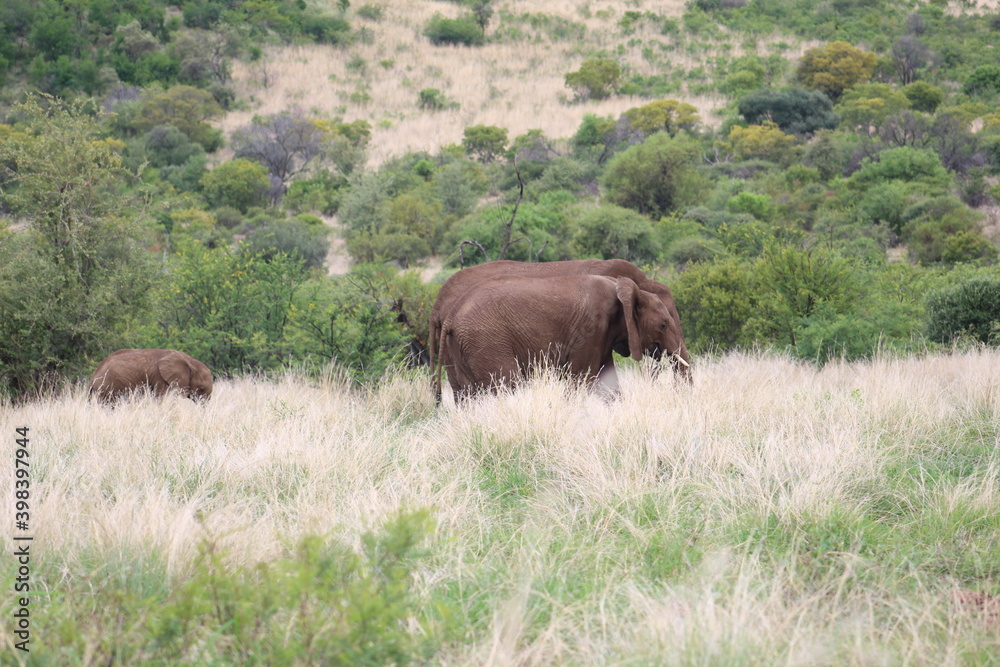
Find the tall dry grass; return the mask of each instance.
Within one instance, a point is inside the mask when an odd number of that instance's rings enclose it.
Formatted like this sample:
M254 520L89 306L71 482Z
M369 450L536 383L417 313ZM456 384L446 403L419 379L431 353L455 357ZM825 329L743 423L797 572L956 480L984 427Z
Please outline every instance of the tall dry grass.
M111 410L89 403L82 392L0 410L0 431L11 443L16 426L30 426L34 547L38 563L50 563L65 579L43 581L43 590L75 589L93 561L150 552L161 554L172 577L185 578L199 543L208 538L224 549L233 568L287 555L299 537L316 532L352 541L403 507L431 507L437 522L430 558L418 579L419 594L432 599L446 582L457 582L457 606L486 626L469 625L466 641L445 646L435 660L444 664L733 664L961 664L997 643L997 628L972 609L954 606L955 594L977 586L955 574L931 577L901 556L893 563L892 533L870 518L874 502L907 505L918 523L942 521L941 544L960 537L969 553L986 549L976 572L992 572L989 550L1000 543L1000 354L983 350L948 355L827 365L823 370L782 358L738 354L698 362L690 388L634 370L622 371L623 397L610 403L547 377L511 394L476 401L460 409L434 406L423 377L398 376L371 392L352 391L337 381L239 379L221 382L205 407L172 396L162 402L142 397ZM976 473L951 484L935 484L932 472L893 472L905 463L948 459L953 452ZM802 546L812 528L844 523L868 538L822 551ZM12 458L0 470L0 488L12 489ZM790 543L781 542L782 527L804 527ZM4 493L3 516L13 517L12 495ZM13 524L0 521L8 554ZM894 530L916 530L904 520Z
M531 129L541 129L550 139L568 138L576 131L586 113L617 116L650 100L628 96L571 104L573 94L565 85L565 74L577 70L589 53L610 53L635 73L647 75L704 66L711 56L746 52L737 34L716 45L698 43L693 53L686 37L661 35L653 23L642 23L635 33L624 35L618 23L627 8L613 2L564 1L542 5L521 0L497 3L490 32L498 30L501 12L555 15L586 26L584 40L548 38L543 29L519 41L491 42L481 47L433 47L422 33L427 22L436 12L451 17L462 11L458 4L419 0L383 4L385 17L379 22L354 21L371 33L371 41L342 48L316 45L271 48L260 62L234 64L234 85L239 99L249 100L248 108L228 113L220 124L226 134L249 123L254 115L277 113L295 108L323 117L339 116L349 121L364 119L373 125L368 164L373 167L408 151L436 151L443 145L461 143L465 127L482 124L507 128L511 139ZM706 126L719 124L714 112L728 104L726 97L682 91L676 97L695 106ZM437 88L459 108L431 111L418 109L418 93L425 88ZM680 18L685 4L679 0L642 2L639 11ZM658 58L651 61L642 57L642 45L653 45ZM791 39L790 59L806 47Z

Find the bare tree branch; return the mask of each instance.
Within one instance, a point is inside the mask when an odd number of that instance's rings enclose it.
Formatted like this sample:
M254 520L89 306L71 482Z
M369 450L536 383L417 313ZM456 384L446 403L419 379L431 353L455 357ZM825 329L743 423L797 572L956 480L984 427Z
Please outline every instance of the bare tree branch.
M489 257L487 252L485 248L479 243L475 241L469 240L464 240L459 244L458 249L460 257L460 262L464 267L464 255L462 249L464 245L471 245L475 246L480 249L485 259L485 261L490 262Z
M519 206L523 198L524 188L524 184L517 162L517 153L513 157L513 165L518 179L519 187L519 194L513 209L509 220L506 225L505 232L505 239L498 256L498 261L503 259L507 250L511 244L526 239L523 237L512 242L510 238L512 229Z

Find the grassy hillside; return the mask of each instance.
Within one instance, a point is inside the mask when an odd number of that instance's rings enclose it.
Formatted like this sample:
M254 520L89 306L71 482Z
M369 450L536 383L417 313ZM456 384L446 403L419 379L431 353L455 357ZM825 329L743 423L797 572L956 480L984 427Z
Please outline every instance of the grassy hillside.
M454 17L467 10L457 4L430 0L385 3L381 20L362 20L367 38L347 48L314 45L271 48L260 63L236 63L233 74L237 96L251 101L245 110L228 113L220 126L227 132L247 124L254 114L277 114L295 105L316 116L341 116L350 121L364 119L373 125L368 165L375 166L394 156L421 151L436 153L443 145L460 143L464 129L472 124L505 127L512 138L538 128L551 138L566 138L576 132L585 113L618 116L626 110L647 103L650 99L624 95L605 100L566 104L573 97L564 75L578 69L585 58L597 53L612 55L632 73L646 76L671 72L683 77L687 71L707 67L714 56L780 52L792 61L813 44L790 37L778 46L775 39L745 42L745 36L722 31L708 39L682 31L662 33L663 19L680 20L685 8L682 0L655 0L632 3L566 1L541 5L523 0L498 1L488 34L498 39L476 48L433 46L421 32L435 12ZM714 91L695 92L685 83L672 97L694 105L709 128L719 123L712 112L727 105L730 100ZM458 107L429 112L418 107L418 93L427 88L438 89ZM627 30L620 25L626 10L659 18L639 21Z
M142 398L110 411L87 402L82 392L16 407L0 406L1 430L9 440L20 425L31 428L32 664L137 664L154 661L212 664L314 664L424 662L431 664L985 664L997 655L1000 624L1000 353L973 351L950 355L814 367L779 358L736 355L698 361L692 388L625 371L623 399L608 403L545 378L512 395L485 399L462 411L433 407L423 378L399 377L363 395L332 381L223 380L205 408L173 397L161 403ZM0 625L5 665L13 654L11 625ZM0 488L12 488L12 464L0 471ZM10 553L12 522L3 521L4 540ZM9 620L13 596L6 595L1 614ZM5 495L5 516L13 516L13 500ZM7 567L5 588L12 590L13 568Z

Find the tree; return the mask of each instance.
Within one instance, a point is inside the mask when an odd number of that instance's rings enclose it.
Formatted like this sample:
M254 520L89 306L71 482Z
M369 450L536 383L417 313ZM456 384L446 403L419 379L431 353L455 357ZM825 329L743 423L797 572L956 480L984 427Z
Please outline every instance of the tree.
M265 166L269 174L286 186L292 177L306 169L312 159L321 154L322 145L327 135L320 125L300 112L283 112L262 118L255 118L251 125L240 128L233 133L232 140L235 157L254 160Z
M782 131L794 134L810 134L820 129L834 129L838 124L839 118L833 111L833 103L826 94L818 90L807 90L796 87L781 89L762 89L749 94L738 103L738 111L748 124L758 124L766 120L774 122Z
M437 46L452 45L477 46L481 45L485 42L484 31L480 26L478 17L470 14L454 19L443 17L440 13L435 13L426 26L424 32L433 45Z
M605 99L618 91L621 85L622 71L621 67L615 60L606 58L590 58L583 61L579 70L565 75L565 85L573 90L576 98L581 101L592 99Z
M683 135L672 137L665 133L659 133L617 155L609 161L602 182L606 192L605 197L608 201L653 217L659 218L684 202L694 198L700 182L693 167L700 153L699 143Z
M996 65L983 65L976 68L971 75L967 78L963 87L963 92L969 95L988 96L1000 92L1000 66Z
M464 131L462 144L467 154L485 163L490 163L505 153L508 139L508 133L507 129L494 126L480 125L468 126Z
M193 141L198 142L209 154L222 145L222 134L206 122L221 115L223 110L209 92L185 85L171 87L165 91L144 95L141 99L133 121L133 128L140 134L160 125L172 125L182 131Z
M124 342L126 333L144 311L153 278L150 255L142 250L150 234L142 224L144 203L138 191L125 188L138 179L124 168L120 153L121 143L105 138L91 108L85 102L65 103L49 98L32 98L14 107L14 113L22 119L24 131L7 134L0 143L0 200L29 225L26 230L0 234L0 392L19 397L42 389L61 374L80 372Z
M785 157L795 142L794 137L781 131L774 122L765 121L761 124L744 127L734 125L729 132L728 145L740 160L754 159L762 159L779 162Z
M624 114L630 124L631 129L640 131L647 135L660 131L666 131L672 136L676 135L678 131L683 130L690 132L700 123L696 108L690 104L671 99L654 102L638 107L627 110Z
M798 80L807 86L820 90L833 99L838 99L843 92L854 85L869 79L877 61L876 56L872 53L859 49L844 41L834 41L823 47L817 47L806 51L801 60L797 73Z
M942 343L949 343L961 336L966 336L984 343L996 345L1000 342L1000 279L986 276L976 276L965 280L955 285L933 293L927 298L928 336L931 340Z
M843 124L848 128L859 131L863 135L872 135L889 116L906 109L911 105L908 97L887 84L870 83L858 85L845 93L836 108Z
M913 109L926 113L934 113L943 101L944 103L945 95L944 91L940 88L924 81L918 80L905 86L901 92L908 98Z
M652 261L656 259L659 249L653 234L651 219L632 210L614 205L603 205L584 212L579 221L579 230L575 238L575 242L581 253L586 256L595 256L604 259L620 258L635 262Z
M926 45L915 36L908 35L893 43L891 50L891 56L895 71L901 84L905 86L915 81L921 68L925 67L929 59L929 50Z
M235 158L216 167L204 175L201 180L201 189L207 200L214 206L230 206L244 213L251 207L264 205L267 200L267 195L270 184L266 168L257 162L243 158Z

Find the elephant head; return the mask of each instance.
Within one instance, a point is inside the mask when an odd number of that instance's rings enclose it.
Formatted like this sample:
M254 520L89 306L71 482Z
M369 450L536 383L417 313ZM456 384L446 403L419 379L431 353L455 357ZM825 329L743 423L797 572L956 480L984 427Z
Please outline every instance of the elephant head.
M683 337L672 313L657 295L639 288L634 281L626 277L618 277L616 283L616 295L621 305L627 333L627 347L618 344L614 350L623 356L630 356L638 362L645 356L649 356L659 361L665 353L675 363L687 368L687 361L682 357Z

